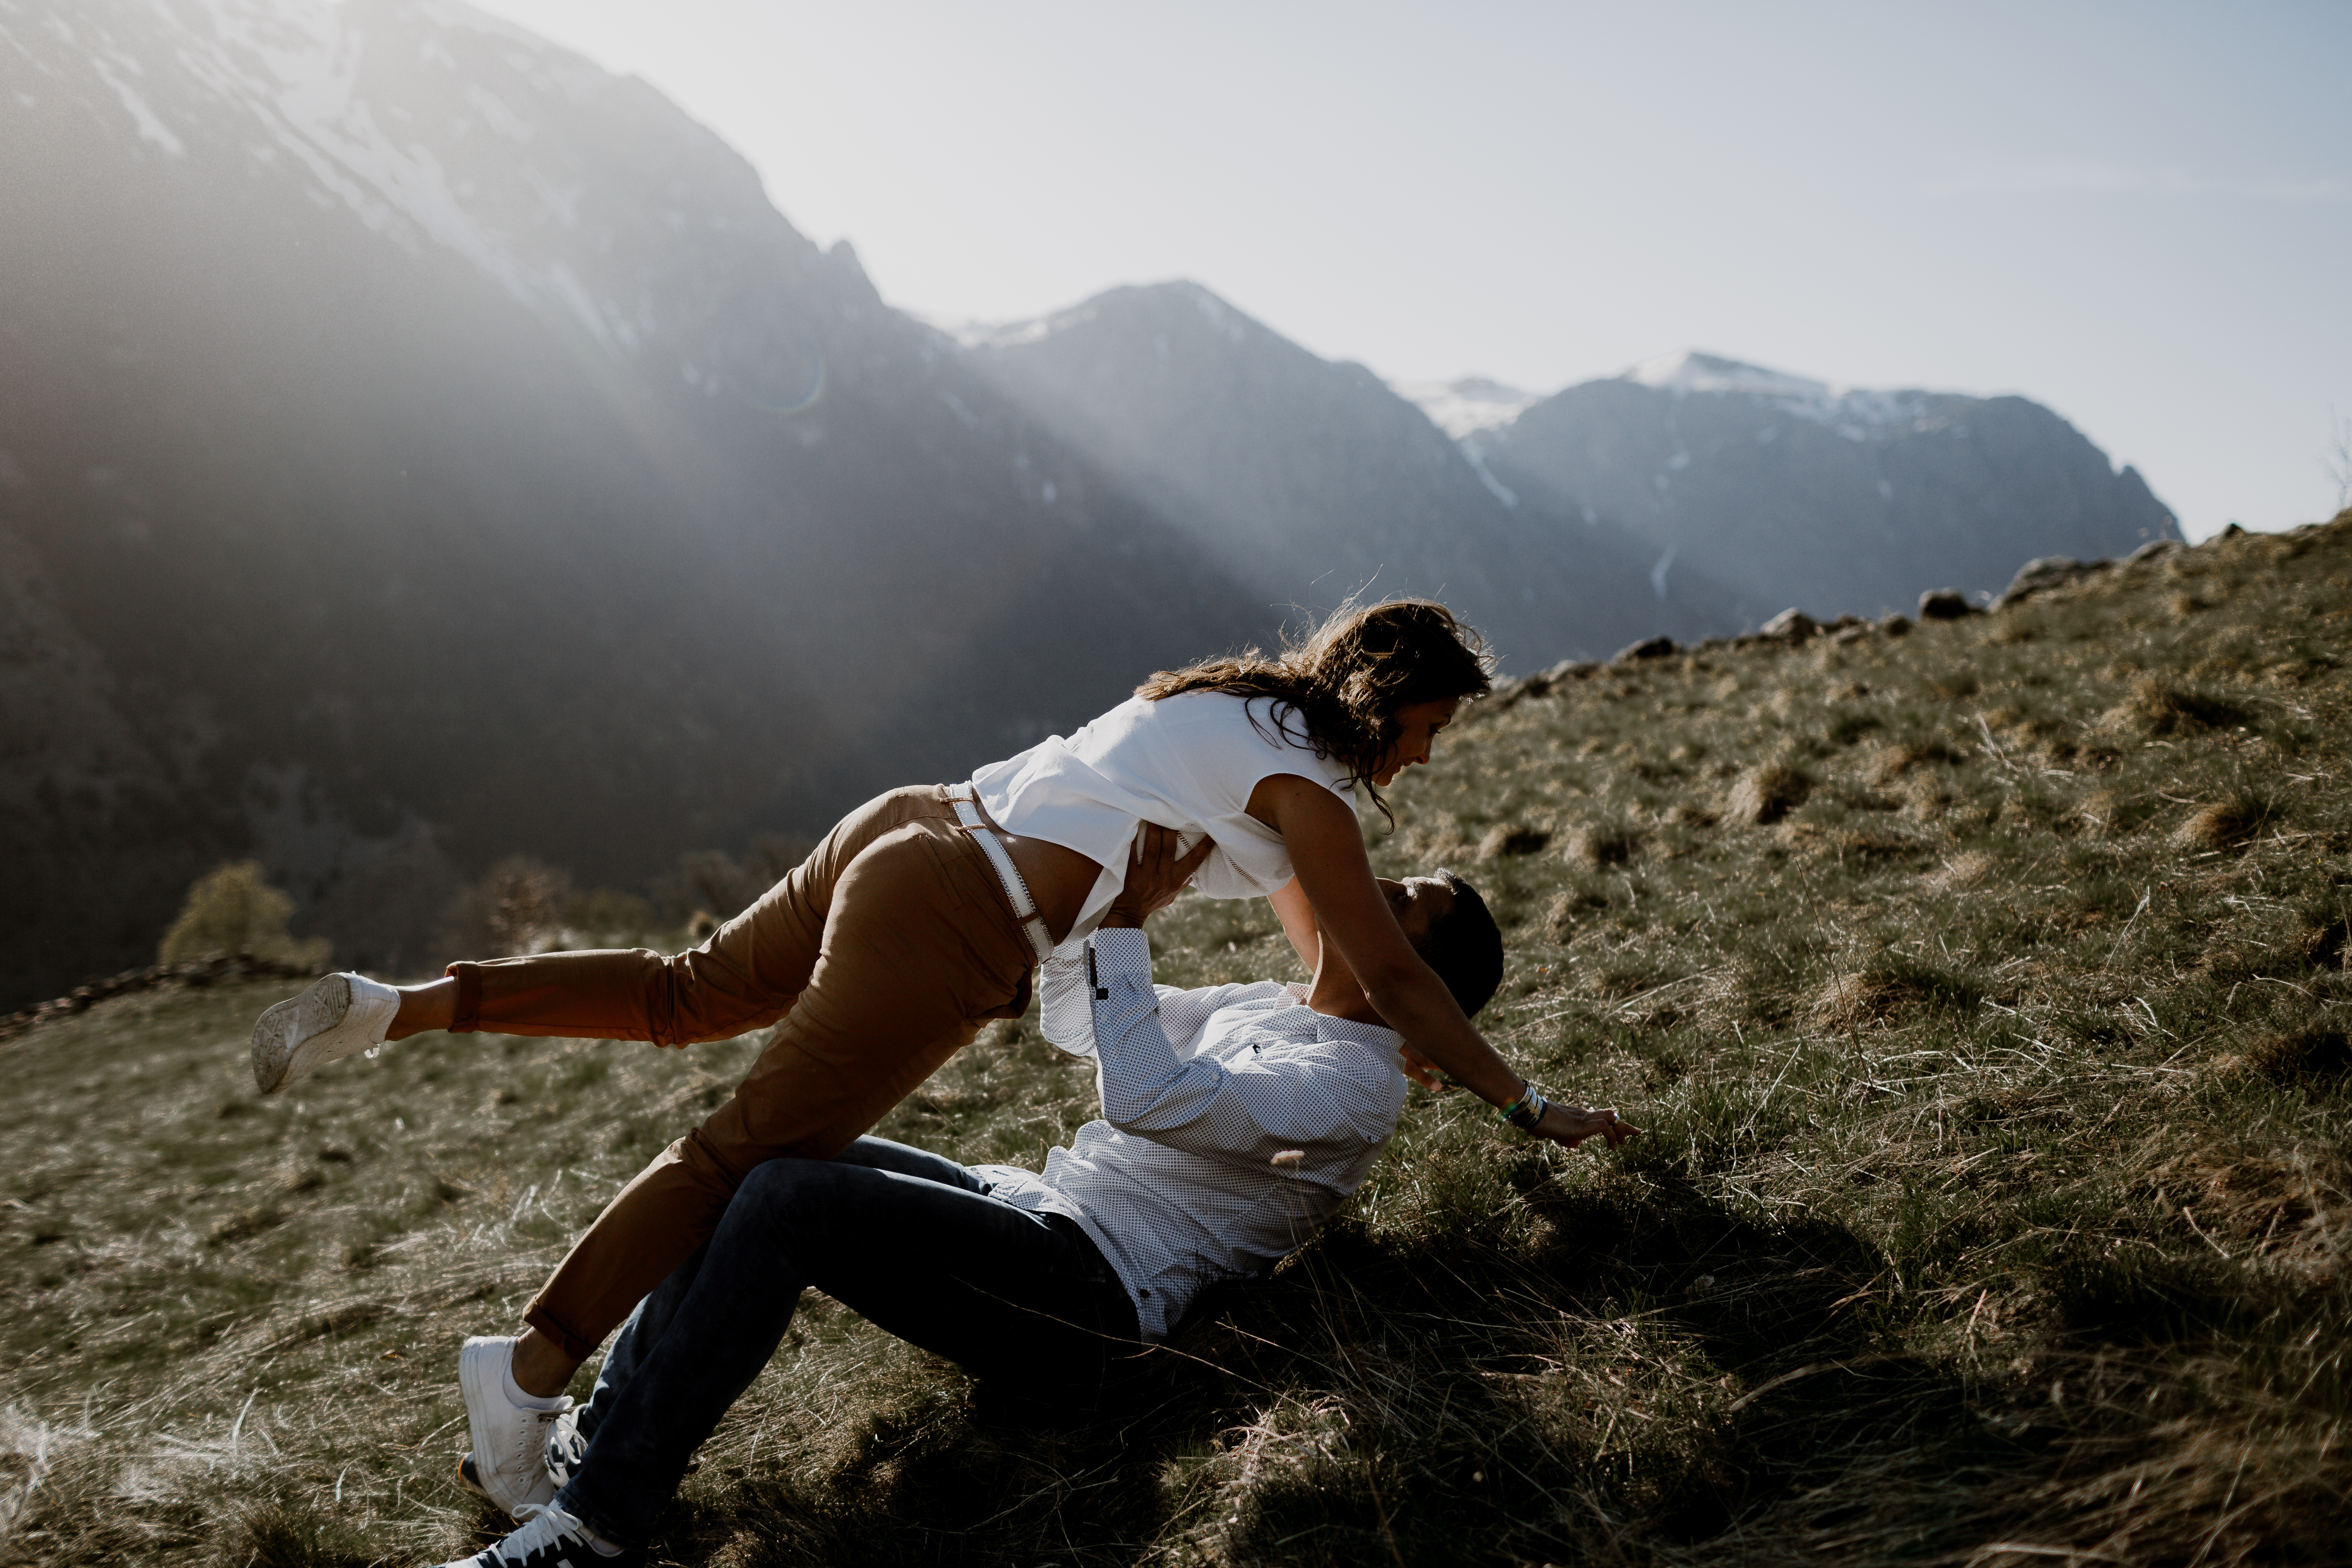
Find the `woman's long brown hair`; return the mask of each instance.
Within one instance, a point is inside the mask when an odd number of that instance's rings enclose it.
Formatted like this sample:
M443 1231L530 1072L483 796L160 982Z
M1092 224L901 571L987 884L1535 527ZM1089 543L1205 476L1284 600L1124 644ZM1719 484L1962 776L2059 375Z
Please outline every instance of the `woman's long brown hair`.
M1265 719L1285 741L1311 750L1318 758L1337 757L1349 770L1350 783L1362 784L1384 816L1393 820L1371 780L1400 732L1396 711L1422 702L1481 697L1491 689L1492 658L1479 636L1437 602L1408 599L1361 606L1343 605L1299 640L1286 642L1279 657L1268 658L1255 648L1176 670L1157 672L1136 693L1152 700L1201 690L1268 700ZM1264 728L1254 703L1251 722Z

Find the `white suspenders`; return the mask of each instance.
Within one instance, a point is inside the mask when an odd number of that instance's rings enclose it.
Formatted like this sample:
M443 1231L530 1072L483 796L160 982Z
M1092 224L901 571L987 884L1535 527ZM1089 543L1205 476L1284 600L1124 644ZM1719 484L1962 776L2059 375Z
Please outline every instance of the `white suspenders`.
M986 820L981 810L973 786L968 782L949 787L960 823L983 848L1040 962L1049 959L1055 947L1037 906L1003 842L1001 832Z

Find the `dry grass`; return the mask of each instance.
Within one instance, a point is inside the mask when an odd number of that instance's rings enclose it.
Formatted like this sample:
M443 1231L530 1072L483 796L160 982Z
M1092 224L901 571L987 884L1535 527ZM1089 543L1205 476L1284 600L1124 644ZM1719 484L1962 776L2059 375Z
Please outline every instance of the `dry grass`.
M1996 873L2000 865L2000 858L1983 849L1962 852L1946 860L1938 869L1927 877L1925 883L1930 890L1944 893L1960 892L1981 886Z
M2237 702L2183 685L2169 677L2147 676L2134 682L2128 700L2111 711L2111 719L2137 727L2148 735L2162 736L2186 731L2191 733L2239 724L2247 717L2246 710Z
M1551 840L1549 830L1517 824L1508 824L1494 826L1480 839L1477 851L1481 859L1535 854L1545 848Z
M2179 847L2190 849L2219 850L2231 847L2252 837L2273 815L2269 802L2242 791L2223 800L2213 802L2196 809L2175 832L2173 841Z
M1651 1134L1614 1157L1529 1145L1461 1097L1420 1098L1359 1200L1312 1249L1192 1329L1115 1421L1069 1432L1003 1426L990 1392L822 1300L715 1438L662 1527L656 1561L697 1564L1508 1563L2194 1565L2345 1560L2352 1529L2347 1381L2352 880L2352 518L2314 534L2223 541L1980 616L1838 638L1664 656L1528 691L1464 725L1395 792L1401 831L1372 842L1382 872L1464 867L1507 927L1509 972L1482 1026L1552 1091L1622 1108ZM5 1046L15 1094L0 1109L0 1244L10 1310L0 1327L0 1563L352 1564L434 1561L493 1522L449 1479L462 1428L450 1370L459 1337L504 1321L617 1182L723 1093L757 1040L686 1052L489 1038L420 1040L263 1102L239 1079L246 1024L286 987L248 980L229 989L113 997ZM1020 1025L992 1027L883 1129L963 1159L1036 1162L1087 1114L1090 1080ZM1286 948L1264 907L1183 902L1156 936L1163 980L1188 984L1286 971Z
M1778 763L1766 763L1742 773L1727 798L1725 815L1731 821L1750 826L1763 826L1779 822L1809 796L1811 781L1795 769Z
M1597 871L1626 864L1634 858L1642 847L1640 831L1629 823L1619 821L1580 826L1570 837L1564 856L1569 864ZM1685 826L1700 820L1696 813L1675 820Z

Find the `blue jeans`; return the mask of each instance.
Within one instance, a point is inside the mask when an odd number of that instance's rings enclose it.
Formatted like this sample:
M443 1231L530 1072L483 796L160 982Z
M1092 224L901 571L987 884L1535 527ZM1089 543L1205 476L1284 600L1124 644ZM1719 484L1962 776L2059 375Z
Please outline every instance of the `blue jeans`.
M835 1160L778 1159L756 1167L735 1194L711 1238L641 1302L614 1340L579 1426L590 1440L583 1462L555 1502L616 1543L644 1543L698 1447L765 1365L786 1333L803 1288L816 1287L892 1334L955 1361L980 1378L1014 1380L1025 1392L1085 1415L1106 1386L1145 1352L1133 1306L1117 1275L1082 1228L1064 1216L1034 1214L990 1196L989 1184L966 1167L906 1145L864 1136Z

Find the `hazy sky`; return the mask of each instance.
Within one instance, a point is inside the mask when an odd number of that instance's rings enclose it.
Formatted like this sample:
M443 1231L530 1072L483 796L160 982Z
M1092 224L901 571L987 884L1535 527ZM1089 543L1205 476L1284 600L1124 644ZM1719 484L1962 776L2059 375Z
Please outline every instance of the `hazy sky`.
M2352 54L2352 4L1676 5L1003 0L478 0L486 8L655 84L750 157L785 216L819 241L849 238L889 301L940 321L1037 315L1118 283L1192 278L1317 353L1410 381L1482 374L1545 392L1687 346L1852 384L2025 393L2056 408L2119 462L2136 463L2195 537L2232 520L2273 529L2332 514L2331 416L2352 430L2352 143L2340 104Z

